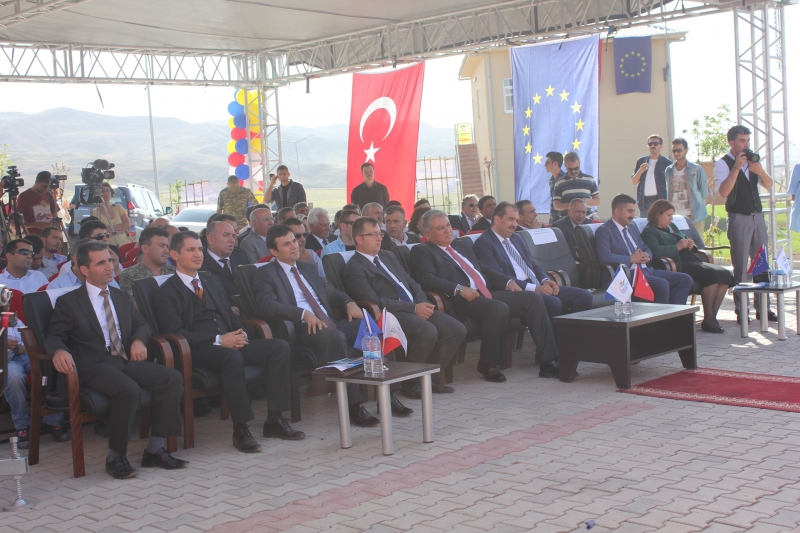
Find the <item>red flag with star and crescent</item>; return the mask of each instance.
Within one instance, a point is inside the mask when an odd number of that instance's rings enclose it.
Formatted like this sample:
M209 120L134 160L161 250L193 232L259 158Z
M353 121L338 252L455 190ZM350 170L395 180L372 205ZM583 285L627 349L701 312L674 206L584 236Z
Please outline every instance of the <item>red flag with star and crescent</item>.
M360 167L366 162L373 163L375 170L375 180L388 188L390 199L400 201L406 212L410 213L415 201L416 167L421 101L424 73L424 63L379 74L354 74L348 146L347 189L348 202L352 189L364 182Z
M631 265L634 269L634 273L633 290L634 288L633 296L649 301L654 302L654 293L642 270L642 268L636 265Z

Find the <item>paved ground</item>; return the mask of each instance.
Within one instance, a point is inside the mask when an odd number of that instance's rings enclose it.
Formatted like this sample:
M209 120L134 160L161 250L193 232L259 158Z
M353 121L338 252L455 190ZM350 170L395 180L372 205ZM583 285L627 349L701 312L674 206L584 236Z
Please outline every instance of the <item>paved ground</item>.
M422 444L419 400L405 402L418 411L407 419L395 419L395 455L381 456L379 430L354 428L352 449L340 450L334 398L317 397L304 402L302 421L295 425L309 436L302 442L263 441L264 451L256 455L241 455L230 446L230 423L211 416L197 420L197 448L176 454L192 462L186 471L143 470L136 480L113 481L102 470L106 444L86 427L87 477L72 479L69 446L43 439L42 460L24 480L25 494L39 502L33 511L17 515L0 514L0 531L114 532L118 531L233 532L443 532L577 532L585 520L594 519L596 532L776 532L800 530L800 414L644 397L618 393L607 366L580 364L580 377L572 384L538 378L529 340L517 353L506 384L486 384L475 371L477 344L471 344L466 364L456 367L455 395L434 395L435 444ZM730 298L721 316L726 335L698 334L700 367L800 376L799 337L794 335L794 302L789 303L790 340L777 342L775 329L742 340L734 323ZM650 360L633 367L634 383L677 371L681 367L676 354ZM12 481L0 479L0 501L11 498ZM146 441L131 442L130 458L139 458ZM257 430L266 413L265 402L257 402Z

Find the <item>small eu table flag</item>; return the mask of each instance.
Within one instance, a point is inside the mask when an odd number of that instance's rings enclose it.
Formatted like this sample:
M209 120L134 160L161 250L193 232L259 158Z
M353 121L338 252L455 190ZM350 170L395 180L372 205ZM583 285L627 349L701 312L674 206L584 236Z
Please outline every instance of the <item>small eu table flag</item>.
M652 54L651 37L641 37L613 38L616 91L617 95L635 92L651 93L652 63Z

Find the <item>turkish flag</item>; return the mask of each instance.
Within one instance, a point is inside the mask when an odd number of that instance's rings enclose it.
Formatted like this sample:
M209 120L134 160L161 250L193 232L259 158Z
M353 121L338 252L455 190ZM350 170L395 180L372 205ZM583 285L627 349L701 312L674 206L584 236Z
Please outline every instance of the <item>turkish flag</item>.
M654 301L654 293L645 276L640 266L633 266L635 271L634 275L633 290L634 288L633 296L652 302Z
M375 180L388 188L390 199L400 201L409 217L415 201L416 163L422 90L424 74L424 62L414 66L379 74L354 74L348 146L347 197L349 202L353 188L364 182L360 169L362 164L369 162L375 166Z

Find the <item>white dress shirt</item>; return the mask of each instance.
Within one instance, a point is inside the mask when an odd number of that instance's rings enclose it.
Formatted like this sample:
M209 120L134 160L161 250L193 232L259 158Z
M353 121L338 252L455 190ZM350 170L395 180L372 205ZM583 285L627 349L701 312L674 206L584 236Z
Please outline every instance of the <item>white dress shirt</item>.
M715 163L714 174L717 190L723 181L724 182L730 174L731 170L723 159L721 158ZM747 179L749 180L749 162L746 162L741 169ZM736 158L730 151L727 155L735 160Z
M658 158L656 159L649 159L648 164L648 169L645 176L644 196L656 196L658 193L656 182L655 172L656 166L658 162Z
M539 284L538 279L529 279L528 275L522 267L512 258L505 245L504 241L508 240L511 247L514 246L509 239L505 239L492 229L492 232L496 235L499 240L508 260L514 269L516 279L531 281L525 286L524 290L531 292L535 292L536 288Z
M106 347L110 347L110 339L108 326L104 304L104 298L99 294L103 290L107 290L107 288L99 288L87 282L86 286L89 297L102 330ZM109 294L109 300L112 313L115 322L116 328L120 341L122 341L122 335L117 314L115 308L114 303Z
M54 253L52 257L43 256L42 261L42 267L38 270L48 278L54 274L58 273L58 265L66 261L67 257L58 253Z
M408 243L408 237L407 233L403 232L403 241L399 241L396 239L390 236L391 241L396 245L404 245Z
M383 264L383 261L380 262L383 266L383 270L396 282L404 289L410 301L414 303L414 299L410 292L400 280L394 276L387 266ZM358 251L356 252L360 254L369 260L373 265L376 256L366 254Z
M60 289L62 288L79 286L84 283L74 274L70 263L70 268L66 271L63 272L51 282L47 285L46 290ZM115 288L120 288L118 282L114 279L108 284Z
M202 289L203 287L202 282L198 276L192 277L185 274L177 270L176 270L175 274L177 274L180 279L189 290L194 293L195 292L195 288L192 282L195 278L198 282L199 288Z
M222 263L223 259L212 252L210 250L206 249L206 250L211 258L215 260L221 267L226 268L232 273L231 265L229 257L224 259L225 262L226 260L226 264Z
M467 259L451 246L452 251L466 263L473 268L476 273L486 285L486 281L478 269ZM462 268L460 264L456 261L457 266L462 269L465 273L470 281L470 288L477 290L477 286L473 280L466 271ZM445 254L452 258L446 248L448 247L438 246L443 250Z
M316 316L314 312L303 293L294 275L290 270L297 265L290 265L280 261L276 262L282 267L289 281L296 299L297 306L305 311L309 311L311 314ZM312 286L299 270L297 269L298 274L306 287L315 299L322 311L322 312L327 314L317 294L314 290Z
M0 274L0 284L4 285L8 288L18 290L24 294L37 291L39 288L48 283L47 277L39 271L31 269L30 268L22 278L17 278L12 275L7 268Z

